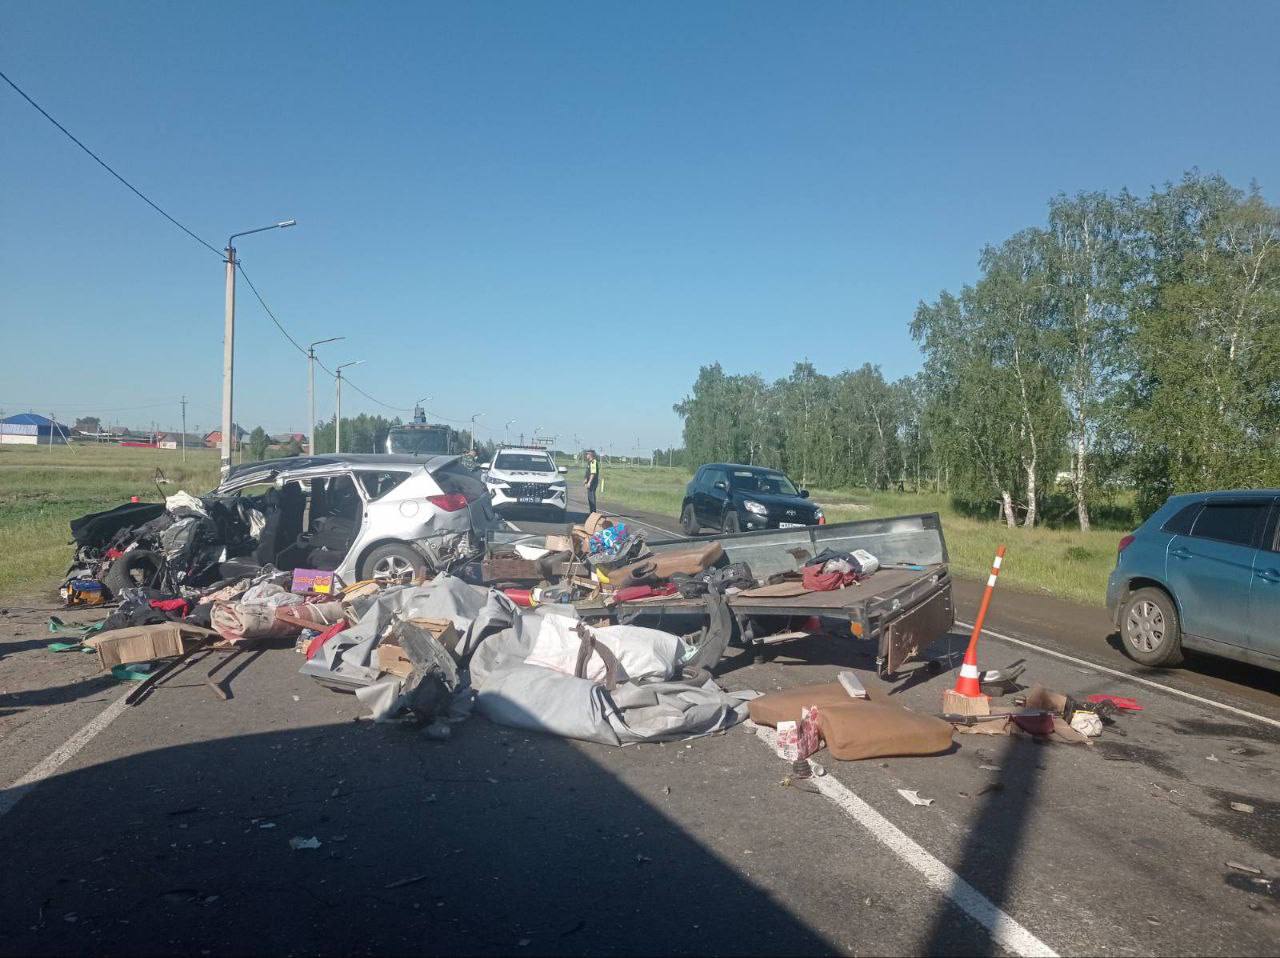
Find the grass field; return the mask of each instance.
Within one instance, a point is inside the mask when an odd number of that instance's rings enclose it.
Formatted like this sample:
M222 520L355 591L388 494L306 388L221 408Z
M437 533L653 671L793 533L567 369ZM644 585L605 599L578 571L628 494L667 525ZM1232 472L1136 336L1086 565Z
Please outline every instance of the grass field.
M162 497L153 481L157 466L172 483L161 486L168 495L182 488L197 495L208 491L218 483L218 455L216 450L188 450L185 466L178 451L95 446L83 447L40 447L0 445L0 598L49 594L61 581L73 553L70 544L69 520L86 513L113 507L135 495L144 501L161 501Z
M1075 530L1039 528L1011 530L999 523L972 518L957 512L946 495L813 489L812 498L823 505L829 522L937 511L940 515L954 573L971 578L986 578L998 543L1007 544L1007 554L1001 573L1001 585L1101 606L1104 600L1107 577L1114 565L1120 532L1098 529L1085 534ZM679 468L632 466L607 466L603 499L675 517L679 514L684 487L692 474Z
M166 495L181 489L200 495L217 484L218 462L216 450L188 450L185 466L178 451L100 447L52 447L0 446L0 599L50 593L60 581L72 556L68 520L86 513L112 507L137 494L143 501L161 501L162 495L153 481L157 466L171 482L162 486ZM997 523L960 515L944 495L813 489L813 498L824 506L829 521L939 511L955 573L967 577L985 577L998 543L1009 546L1001 578L1002 585L1100 605L1120 534L1114 531L1010 530ZM676 517L689 472L663 467L606 466L603 500Z

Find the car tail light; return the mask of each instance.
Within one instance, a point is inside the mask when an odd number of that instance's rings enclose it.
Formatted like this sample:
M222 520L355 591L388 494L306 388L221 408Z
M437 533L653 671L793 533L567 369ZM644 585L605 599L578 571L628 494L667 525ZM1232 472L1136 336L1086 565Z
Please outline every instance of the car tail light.
M817 522L818 525L826 525L826 520L825 515L818 517Z
M1130 534L1122 537L1119 542L1118 549L1118 553L1122 553L1127 547L1135 541L1134 535Z
M445 512L455 512L468 507L469 501L465 495L460 493L453 493L427 497L428 502Z

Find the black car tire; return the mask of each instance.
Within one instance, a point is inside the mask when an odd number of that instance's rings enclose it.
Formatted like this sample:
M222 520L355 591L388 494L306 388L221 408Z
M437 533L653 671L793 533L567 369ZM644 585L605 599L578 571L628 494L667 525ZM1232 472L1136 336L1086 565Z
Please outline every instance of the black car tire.
M726 513L722 522L722 531L726 534L734 534L740 532L740 522L737 513L733 511Z
M695 536L699 531L700 527L697 522L694 508L692 503L685 505L680 518L680 525L682 530L686 536Z
M380 571L385 575L394 574L401 577L406 571L411 571L413 578L422 578L428 573L427 562L424 556L410 545L399 543L390 543L373 549L360 564L359 576L361 580L375 579Z
M112 598L119 598L125 589L143 587L152 587L158 578L164 563L163 557L151 550L135 549L122 555L113 562L103 578L103 584Z
M1120 636L1125 653L1138 663L1152 667L1172 667L1180 665L1183 660L1180 625L1176 604L1168 593L1159 588L1147 587L1131 592L1122 606L1119 618Z

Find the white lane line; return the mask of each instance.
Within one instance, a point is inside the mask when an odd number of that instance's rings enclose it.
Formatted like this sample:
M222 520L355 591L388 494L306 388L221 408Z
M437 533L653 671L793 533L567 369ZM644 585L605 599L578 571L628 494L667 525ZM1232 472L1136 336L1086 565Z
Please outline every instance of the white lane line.
M1028 648L1063 660L1118 677L1124 680L1154 688L1198 703L1276 727L1280 729L1280 720L1274 719L1206 698L1189 692L1067 654L1026 641L983 628L982 633L996 639ZM956 625L966 629L971 629L973 624L957 621Z
M14 808L26 794L42 781L53 774L118 717L126 709L125 698L130 693L126 692L44 759L0 794L0 817L4 816Z
M921 874L926 882L987 930L994 942L1017 955L1056 958L1057 953L942 862L931 854L831 774L810 779L824 796L835 804L851 819L862 826L906 864ZM756 736L776 754L775 731L764 726L755 726Z

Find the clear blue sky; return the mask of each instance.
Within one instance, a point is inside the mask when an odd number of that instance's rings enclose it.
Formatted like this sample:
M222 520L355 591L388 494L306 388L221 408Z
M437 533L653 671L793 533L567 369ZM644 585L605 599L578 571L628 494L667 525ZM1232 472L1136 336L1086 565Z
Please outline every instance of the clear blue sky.
M431 393L433 412L460 420L482 411L481 435L507 421L620 452L678 442L680 420L670 411L705 362L777 378L806 356L827 373L873 361L893 378L919 366L907 326L916 302L974 279L979 249L1043 218L1046 200L1058 191L1152 187L1194 166L1277 189L1280 4L428 3L6 3L0 6L0 67L90 146L194 231L221 247L229 233L296 216L298 228L242 240L244 267L282 320L303 341L347 334L328 361L365 360L352 377L370 393L398 407ZM191 398L189 425L212 429L219 414L223 287L220 261L146 208L5 86L0 91L0 407L176 426L180 393ZM274 431L305 428L305 366L241 286L236 419ZM377 413L379 408L348 391L344 408ZM332 385L323 378L319 413L332 414Z

